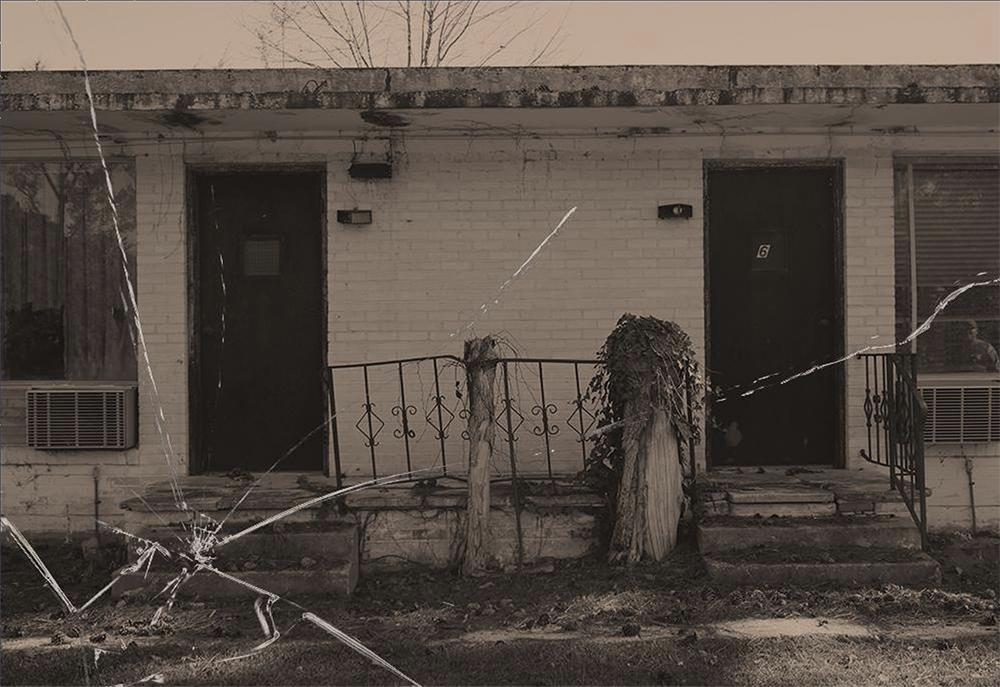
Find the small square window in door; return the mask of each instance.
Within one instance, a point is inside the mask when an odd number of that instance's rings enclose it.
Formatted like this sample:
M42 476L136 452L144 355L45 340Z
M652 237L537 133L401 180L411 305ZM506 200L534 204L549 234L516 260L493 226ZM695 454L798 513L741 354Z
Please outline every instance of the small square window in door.
M279 237L258 237L244 238L243 245L243 274L247 277L275 277L280 276L281 253L281 241Z

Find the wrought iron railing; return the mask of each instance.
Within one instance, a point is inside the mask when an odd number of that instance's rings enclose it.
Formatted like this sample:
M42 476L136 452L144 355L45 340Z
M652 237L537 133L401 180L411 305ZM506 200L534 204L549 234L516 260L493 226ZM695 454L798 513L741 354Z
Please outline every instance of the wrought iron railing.
M867 435L867 447L859 452L866 461L889 468L890 486L900 493L926 544L926 501L924 447L924 424L927 417L927 408L917 386L916 355L909 353L859 354L865 368L865 392L863 405Z
M460 476L466 472L468 434L465 427L468 416L464 369L459 357L444 355L431 357L332 365L325 370L329 410L332 457L330 471L340 486L345 478L375 478L398 472L437 467L443 475ZM585 394L596 361L579 359L498 358L495 388L497 439L506 448L511 460L496 461L495 470L505 476L554 478L578 473L586 463L597 411Z

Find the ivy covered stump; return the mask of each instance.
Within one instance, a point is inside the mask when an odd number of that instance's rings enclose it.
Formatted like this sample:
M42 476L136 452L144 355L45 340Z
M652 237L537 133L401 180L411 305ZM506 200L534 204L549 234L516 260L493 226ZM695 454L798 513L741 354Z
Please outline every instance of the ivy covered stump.
M598 369L587 393L600 403L598 435L588 466L588 473L603 486L613 506L614 519L608 557L611 562L635 563L643 559L662 560L675 546L684 500L683 447L700 436L697 415L699 408L698 365L690 339L675 323L627 314L622 317L598 354Z

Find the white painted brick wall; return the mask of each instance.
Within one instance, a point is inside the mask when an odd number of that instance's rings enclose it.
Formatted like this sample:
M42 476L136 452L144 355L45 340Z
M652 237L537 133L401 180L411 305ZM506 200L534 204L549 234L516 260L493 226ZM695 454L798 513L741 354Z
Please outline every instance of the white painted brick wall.
M893 155L997 151L993 136L816 136L711 136L635 138L461 139L407 139L396 142L395 179L377 182L352 182L345 173L354 150L350 140L170 143L137 148L138 294L150 360L177 469L186 473L188 444L186 222L184 163L319 163L328 165L329 362L349 362L440 353L461 354L461 338L448 335L464 327L573 205L577 212L525 273L469 331L479 334L502 332L526 356L592 357L622 312L644 313L677 322L690 334L699 353L704 352L703 164L706 159L843 159L844 166L846 350L892 341L893 329L892 163ZM148 393L142 393L140 448L127 454L52 454L4 448L2 464L3 510L28 530L89 529L92 525L93 466L101 467L102 516L113 520L116 503L169 474L162 438L153 421L155 409ZM936 493L950 495L938 504L932 499L932 515L962 525L960 496L966 475L954 458L942 457L935 475ZM977 500L981 522L995 522L1000 511L1000 460L977 458ZM858 469L861 386L856 363L847 363L848 461ZM337 208L372 208L375 222L366 228L344 227L334 221ZM657 221L656 205L670 202L692 203L696 217L689 221ZM349 471L361 474L368 469L368 454L350 445ZM561 443L556 460L579 461L579 447ZM393 395L378 400L387 423ZM369 140L367 151L379 157L385 150ZM345 430L351 432L359 410L354 406Z

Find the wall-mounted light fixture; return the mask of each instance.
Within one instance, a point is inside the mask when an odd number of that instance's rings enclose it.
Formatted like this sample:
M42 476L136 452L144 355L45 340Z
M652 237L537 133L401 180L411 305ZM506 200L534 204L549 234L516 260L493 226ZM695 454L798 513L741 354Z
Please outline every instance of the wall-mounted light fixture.
M337 221L342 224L349 225L368 225L372 223L372 210L361 210L355 209L353 210L337 210Z
M693 217L693 207L689 204L669 204L658 206L658 219L687 219Z
M385 179L392 178L392 166L390 162L353 162L349 168L349 173L352 179Z

